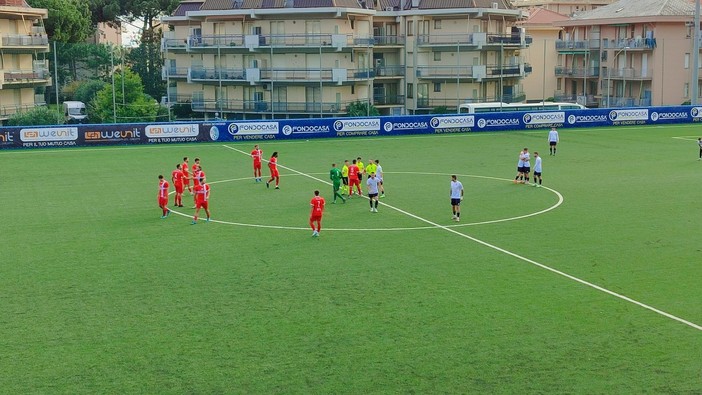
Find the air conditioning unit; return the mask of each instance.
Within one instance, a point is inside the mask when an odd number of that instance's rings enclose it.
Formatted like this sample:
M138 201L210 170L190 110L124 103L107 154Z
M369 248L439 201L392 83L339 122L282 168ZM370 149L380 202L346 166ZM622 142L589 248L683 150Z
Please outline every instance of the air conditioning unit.
M387 7L386 6L385 11L393 11L393 7Z
M263 84L262 87L263 85L263 90L266 91L270 91L271 87L270 84Z
M497 2L493 2L492 4L492 8L494 9L498 9L498 4Z

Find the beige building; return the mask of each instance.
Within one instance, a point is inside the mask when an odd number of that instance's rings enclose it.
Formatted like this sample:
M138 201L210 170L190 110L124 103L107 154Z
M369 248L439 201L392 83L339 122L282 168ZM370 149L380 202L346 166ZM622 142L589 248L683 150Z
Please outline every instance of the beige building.
M527 62L532 65L534 72L526 76L523 81L523 87L527 101L532 102L547 100L568 101L561 95L556 94L560 89L554 73L558 65L558 60L555 43L561 37L563 29L559 26L554 26L555 22L569 20L567 16L542 8L529 9L529 15L526 20L516 23L525 29L527 34L533 38L532 44L523 51Z
M102 22L97 25L94 33L87 41L94 44L100 44L122 46L122 31L121 27L111 24Z
M183 1L172 15L163 20L171 27L161 42L165 60L163 76L168 85L168 103L190 103L193 110L209 114L219 113L228 118L282 118L336 116L345 114L347 105L357 101L372 103L383 114L420 114L441 111L456 112L458 104L468 101L520 101L525 98L521 81L532 69L518 53L529 45L531 38L513 24L523 17L523 12L512 7L507 0L471 0L466 3L449 0L208 0L204 1Z
M22 0L0 0L0 75L0 121L4 122L13 114L30 109L36 106L45 104L44 93L37 94L35 90L51 85L51 81L48 62L45 58L45 54L49 52L49 45L43 22L48 16L48 10L31 8Z
M699 85L699 81L692 82L692 66L694 53L692 44L694 3L688 0L620 0L614 3L578 15L570 20L555 23L564 29L562 40L556 41L555 46L558 53L558 65L555 71L564 96L586 97L588 102L595 101L602 107L662 105L677 105L690 101L690 84L695 83Z
M610 4L616 0L512 0L512 4L516 7L522 9L527 9L540 8L564 15L572 16L585 11L589 11L602 6Z

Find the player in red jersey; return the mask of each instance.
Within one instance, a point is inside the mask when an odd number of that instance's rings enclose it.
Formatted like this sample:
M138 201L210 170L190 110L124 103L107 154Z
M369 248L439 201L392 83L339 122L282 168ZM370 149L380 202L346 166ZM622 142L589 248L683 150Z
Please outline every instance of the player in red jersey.
M271 182L275 179L275 189L279 189L279 174L277 164L278 153L276 150L272 155L269 161L268 166L271 174L271 178L266 182L266 187L269 188Z
M169 216L170 211L167 206L168 204L168 195L169 183L165 180L163 174L158 176L159 181L158 192L158 205L162 210L162 214L161 218L163 219Z
M182 195L184 190L183 177L182 169L180 164L176 164L176 168L172 173L172 181L175 188L175 193L174 206L179 207L183 207L182 202Z
M199 214L201 208L205 208L204 209L207 215L206 223L210 221L209 201L210 193L210 186L206 182L204 178L201 178L199 184L194 187L194 191L196 203L196 210L194 215L192 225L196 224Z
M195 163L193 166L192 178L194 187L196 187L201 184L201 180L205 178L205 174L202 168L198 163L196 167ZM194 196L194 204L193 208L196 208L196 196Z
M314 197L310 200L311 210L309 223L313 231L312 237L316 237L319 236L321 228L321 224L325 201L323 197L319 196L319 190L314 190ZM316 228L314 227L316 222Z
M253 158L253 166L254 176L255 182L262 182L262 176L261 172L262 162L262 150L260 149L257 143L251 153L251 157Z
M353 159L351 164L348 168L349 188L349 192L348 197L351 197L353 194L353 188L355 184L359 196L362 196L362 192L360 184L359 176L360 170L357 164L357 159Z
M183 163L181 165L181 169L183 173L183 176L184 188L188 190L191 195L194 193L190 184L190 177L188 161L188 157L184 157L183 159Z

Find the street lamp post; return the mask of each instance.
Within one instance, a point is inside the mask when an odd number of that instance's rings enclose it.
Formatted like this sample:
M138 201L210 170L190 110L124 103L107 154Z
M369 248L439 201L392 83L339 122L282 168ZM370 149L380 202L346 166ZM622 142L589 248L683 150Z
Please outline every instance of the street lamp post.
M611 68L608 70L608 74L607 79L608 77L607 85L608 89L607 90L607 107L610 108L611 106L611 75L612 73ZM614 58L616 58L623 50L625 54L625 59L626 57L626 50L630 48L627 46L615 52L613 56L612 63L614 62Z

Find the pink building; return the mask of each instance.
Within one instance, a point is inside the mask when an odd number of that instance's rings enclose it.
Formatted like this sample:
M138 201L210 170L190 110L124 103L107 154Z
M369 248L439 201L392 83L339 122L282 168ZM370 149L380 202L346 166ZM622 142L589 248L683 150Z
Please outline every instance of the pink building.
M555 43L558 61L555 72L560 90L556 92L561 98L585 101L590 106L611 107L661 105L678 105L690 101L692 71L694 0L620 0L611 4L575 16L569 20L554 23L563 28L562 36Z

